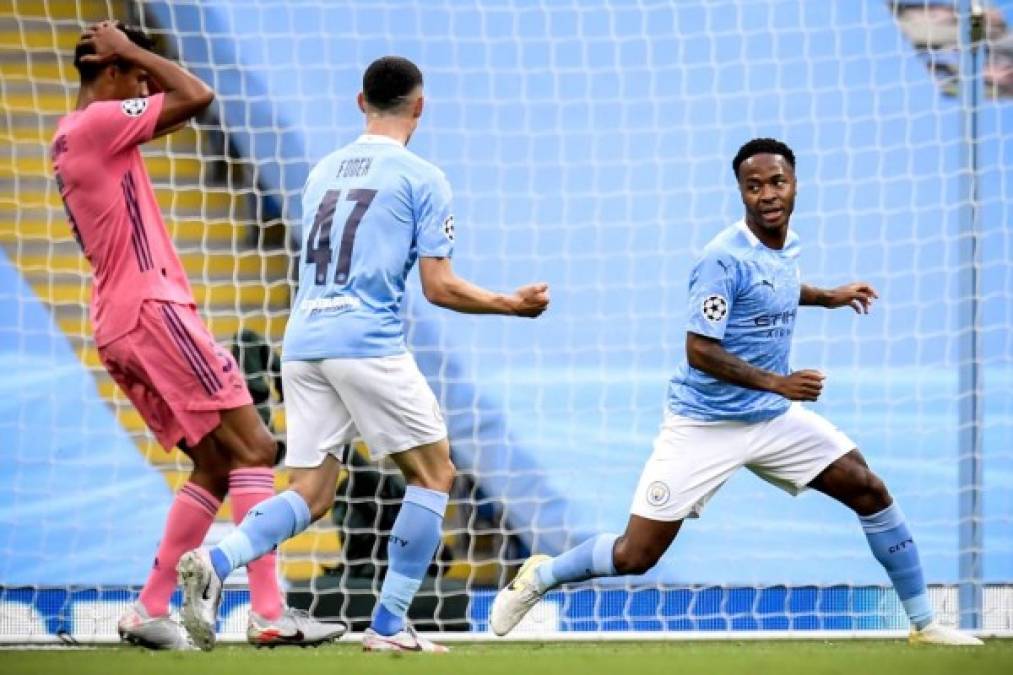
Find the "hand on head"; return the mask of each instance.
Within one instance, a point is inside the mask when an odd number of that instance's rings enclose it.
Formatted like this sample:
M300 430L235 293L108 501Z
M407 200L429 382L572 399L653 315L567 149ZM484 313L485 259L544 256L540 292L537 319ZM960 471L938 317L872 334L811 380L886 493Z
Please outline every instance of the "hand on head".
M95 53L83 55L80 60L86 63L93 63L102 64L109 63L123 56L133 45L128 36L121 29L121 25L118 21L106 20L89 26L82 34L78 44L90 44Z

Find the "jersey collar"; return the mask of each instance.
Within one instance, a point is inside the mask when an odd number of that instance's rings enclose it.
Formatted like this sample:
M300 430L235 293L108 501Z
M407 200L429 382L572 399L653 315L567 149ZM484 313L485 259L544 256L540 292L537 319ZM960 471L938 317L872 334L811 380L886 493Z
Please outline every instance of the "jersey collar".
M754 248L763 244L759 240L746 224L744 219L737 221L736 225L744 234L749 242L750 246Z
M400 147L404 147L400 142L388 136L376 134L363 134L355 141L358 143L381 143L393 145Z
M762 247L766 248L746 224L744 219L740 219L735 224L744 234L752 248ZM793 229L789 229L784 246L781 250L783 253L797 241L797 235Z

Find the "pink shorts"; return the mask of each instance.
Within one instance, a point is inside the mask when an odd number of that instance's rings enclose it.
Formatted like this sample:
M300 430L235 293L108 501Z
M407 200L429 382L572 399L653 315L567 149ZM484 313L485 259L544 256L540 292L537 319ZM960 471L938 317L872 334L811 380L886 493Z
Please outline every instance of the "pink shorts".
M129 398L165 450L171 450L182 438L193 447L220 424L220 411L253 404L245 380L233 356L217 344L193 307L158 301L145 301L141 306L137 326L131 332L98 349L100 358L110 375Z

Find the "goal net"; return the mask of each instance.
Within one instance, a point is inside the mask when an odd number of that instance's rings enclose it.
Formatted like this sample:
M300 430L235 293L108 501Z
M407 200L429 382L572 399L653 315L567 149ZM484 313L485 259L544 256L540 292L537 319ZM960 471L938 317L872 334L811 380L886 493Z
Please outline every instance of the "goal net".
M363 129L355 98L365 66L384 54L402 54L419 64L426 78L426 109L410 149L444 169L454 190L457 240L454 264L460 275L501 291L538 279L551 284L552 308L538 321L455 315L428 305L412 279L406 306L410 346L446 412L458 472L439 552L410 614L421 629L470 636L486 634L492 597L531 553L557 554L600 531L622 532L637 479L663 415L666 384L683 354L688 269L707 241L743 212L729 162L742 142L761 135L784 139L798 155L799 196L792 225L801 237L803 278L818 286L868 280L882 296L869 316L804 308L799 315L792 361L796 368L818 368L829 376L817 409L854 439L908 516L941 620L993 632L1013 629L1013 345L1011 341L1013 108L1013 52L1009 2L986 3L979 60L961 58L961 16L971 2L869 2L595 0L577 3L511 0L472 2L276 0L9 0L0 6L0 460L0 641L115 640L115 620L147 575L173 492L185 482L190 465L184 454L162 450L98 361L87 316L90 272L68 229L47 158L55 121L75 105L74 44L83 26L108 15L142 25L156 37L159 51L182 62L217 91L213 109L179 132L144 147L146 162L201 311L219 340L235 348L264 416L284 440L285 410L275 368L291 295L300 190L311 165ZM743 470L730 480L649 575L581 585L551 593L516 632L521 637L556 636L857 633L907 629L900 604L849 511L817 494L792 499ZM280 549L279 566L292 605L365 628L386 567L386 542L405 484L360 444L350 449L330 513ZM242 638L249 602L241 572L230 580L221 616L225 638ZM214 542L234 526L227 500L207 540Z

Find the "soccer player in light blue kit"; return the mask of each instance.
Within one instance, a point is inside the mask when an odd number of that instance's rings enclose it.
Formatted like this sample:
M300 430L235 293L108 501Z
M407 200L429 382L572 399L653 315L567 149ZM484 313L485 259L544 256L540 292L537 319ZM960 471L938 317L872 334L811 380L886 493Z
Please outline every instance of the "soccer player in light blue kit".
M406 621L406 613L440 542L442 521L454 475L445 423L437 401L407 349L400 312L407 275L418 258L423 291L429 302L460 312L537 317L550 302L546 283L525 285L509 296L493 293L456 277L450 265L455 237L450 188L442 171L405 149L424 108L422 73L412 62L400 57L382 57L367 67L357 104L366 116L366 133L349 145L325 157L310 173L304 192L299 287L284 338L282 376L287 405L287 464L291 469L290 489L253 508L238 528L211 550L199 549L185 554L178 567L184 591L183 623L196 643L207 650L214 644L214 624L223 581L233 569L255 559L306 528L331 507L343 449L357 437L363 438L374 457L389 455L407 479L407 491L388 543L389 565L371 626L364 635L363 647L370 651L447 651L416 633Z
M801 283L797 261L801 246L788 225L796 195L795 156L785 144L771 139L756 139L742 146L732 164L745 209L745 218L722 231L706 247L690 275L686 359L671 381L665 418L634 495L629 522L624 535L601 534L555 558L533 555L494 600L490 624L497 635L507 634L549 589L561 584L608 576L645 573L653 567L675 539L684 519L698 517L707 501L734 472L744 465L760 477L796 496L809 486L839 501L856 512L872 552L889 576L913 625L910 641L954 645L982 644L976 639L935 622L916 547L901 510L850 439L825 419L797 402L816 400L822 391L824 376L815 370L789 371L789 352L799 304L851 308L866 314L877 292L866 283L854 283L827 291Z

